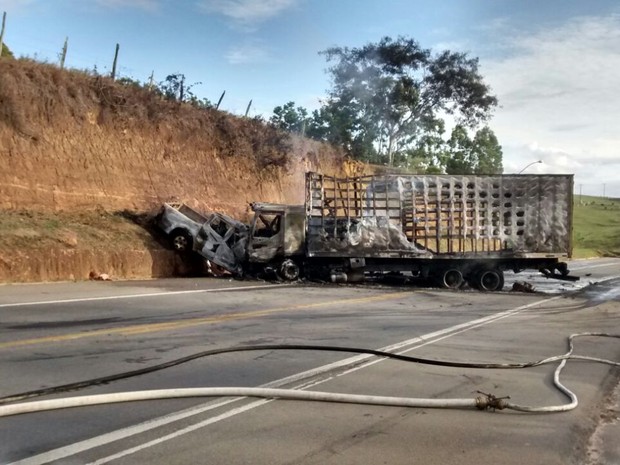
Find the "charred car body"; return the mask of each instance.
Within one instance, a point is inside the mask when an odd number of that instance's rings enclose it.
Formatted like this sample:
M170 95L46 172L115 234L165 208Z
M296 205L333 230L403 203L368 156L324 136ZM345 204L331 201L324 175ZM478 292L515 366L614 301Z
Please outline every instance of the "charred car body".
M303 274L334 280L347 280L363 277L365 273L410 272L417 276L433 279L443 287L458 288L465 282L482 290L495 291L504 287L504 270L536 269L551 277L569 279L567 265L563 260L571 257L573 177L569 175L509 175L497 176L409 175L389 175L340 178L314 173L306 173L306 205L296 206L261 203L251 204L255 215L249 226L221 214L191 216L192 223L173 220L175 214L187 213L183 206L165 205L160 224L178 250L179 232L190 237L192 250L234 273L257 272L269 268L276 270L282 278L292 280Z
M303 205L295 206L265 203L255 203L251 205L255 214L250 226L221 213L214 213L203 215L184 204L171 204L165 203L156 220L160 229L169 236L173 249L182 254L195 252L212 262L239 276L249 273L258 273L267 268L272 269L285 279L294 280L300 276L301 270L299 264L303 261L305 241L305 211Z

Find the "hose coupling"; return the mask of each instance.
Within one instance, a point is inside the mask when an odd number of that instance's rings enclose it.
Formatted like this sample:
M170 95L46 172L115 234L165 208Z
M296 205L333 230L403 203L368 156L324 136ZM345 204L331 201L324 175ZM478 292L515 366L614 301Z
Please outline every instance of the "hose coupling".
M510 396L501 397L497 397L494 395L489 393L485 393L481 391L475 391L478 393L483 395L476 398L476 407L481 410L492 409L493 411L497 410L501 410L505 409L508 405L507 399L510 399Z

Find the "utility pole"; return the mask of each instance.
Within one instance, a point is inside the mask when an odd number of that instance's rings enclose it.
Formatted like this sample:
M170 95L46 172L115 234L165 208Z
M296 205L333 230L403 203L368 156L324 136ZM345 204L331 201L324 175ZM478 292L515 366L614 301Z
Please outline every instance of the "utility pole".
M64 43L61 54L60 61L60 68L64 70L64 66L67 52L68 44L68 37L66 37Z
M251 105L252 105L252 99L251 99L248 104L247 109L246 107L245 117L247 117L249 113Z
M6 12L3 12L2 23L0 31L0 57L2 56L3 46L3 38L5 30L6 20Z
M118 43L117 42L116 46L113 64L111 75L111 78L114 80L116 76L117 58L118 60L119 49L120 47Z
M579 184L579 204L582 204L582 184Z
M606 185L607 184L603 183L603 198L607 197L606 196Z

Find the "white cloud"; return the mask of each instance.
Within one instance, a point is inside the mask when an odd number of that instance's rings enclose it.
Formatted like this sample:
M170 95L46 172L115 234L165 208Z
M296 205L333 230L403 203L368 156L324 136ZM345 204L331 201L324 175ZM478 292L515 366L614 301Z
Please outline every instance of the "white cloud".
M249 27L278 15L285 10L295 5L298 0L200 0L198 4L205 12L220 14L240 26Z
M226 60L231 64L235 65L242 64L250 64L261 63L269 61L270 57L267 50L259 45L255 44L246 44L242 45L231 47L225 55Z
M504 34L496 33L496 37L512 37L507 41L498 45L503 57L482 62L482 71L498 96L500 105L491 124L504 148L506 172L518 170L529 162L541 158L545 163L531 168L547 172L576 172L576 182L593 183L613 181L614 173L620 172L620 138L617 127L620 120L620 94L618 87L620 72L620 14L606 17L585 17L575 18L558 27L541 29L527 34L506 30Z

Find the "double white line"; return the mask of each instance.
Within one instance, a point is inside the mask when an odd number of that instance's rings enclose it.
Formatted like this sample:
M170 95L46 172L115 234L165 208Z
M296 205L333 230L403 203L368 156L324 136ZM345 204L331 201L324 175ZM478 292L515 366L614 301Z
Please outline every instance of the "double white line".
M173 423L242 400L240 399L229 399L221 401L211 402L108 433L18 461L8 465L40 465L65 458ZM306 371L268 383L260 387L271 388L281 387L298 383L293 389L304 389L324 383L338 376L362 369L382 361L371 355L358 355ZM562 298L562 295L551 298L544 299L468 322L456 325L378 349L383 351L402 353L452 337L456 335L497 321L514 315L536 306ZM171 433L95 461L90 465L101 465L178 437L261 406L274 400L262 399L238 407ZM332 376L315 381L313 377L332 371Z

